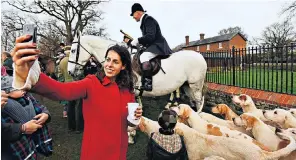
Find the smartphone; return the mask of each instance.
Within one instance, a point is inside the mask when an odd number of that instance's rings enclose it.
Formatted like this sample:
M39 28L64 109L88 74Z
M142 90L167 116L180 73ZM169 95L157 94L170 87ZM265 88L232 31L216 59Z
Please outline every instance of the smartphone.
M25 24L23 27L23 33L24 35L27 34L31 35L31 38L24 41L23 43L28 42L37 43L37 26L34 24Z
M24 43L30 42L33 43L37 43L37 26L34 24L25 24L23 27L23 35L29 34L32 37L26 40L22 42ZM32 56L31 55L33 54L28 54L23 56L22 57ZM34 48L36 48L35 46Z

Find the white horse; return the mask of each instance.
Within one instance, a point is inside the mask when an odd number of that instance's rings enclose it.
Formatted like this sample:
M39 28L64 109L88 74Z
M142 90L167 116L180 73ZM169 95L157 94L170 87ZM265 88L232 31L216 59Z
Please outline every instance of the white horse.
M181 87L183 88L186 94L190 99L191 104L194 104L197 110L201 109L204 102L204 98L202 92L207 69L207 64L203 56L197 52L187 50L183 50L172 54L169 58L161 60L161 65L165 73L160 71L155 75L153 77L153 90L150 92L143 91L143 96L151 97L167 95L180 88ZM100 62L103 62L107 49L111 46L117 44L124 45L123 43L119 43L115 41L101 37L88 35L81 36L81 32L77 32L77 34L75 35L73 43L71 47L71 52L69 58L68 66L68 70L71 75L76 76L82 74L82 68L92 55ZM138 81L135 85L140 87L141 83L141 77L137 73ZM138 95L140 91L136 91L136 95Z

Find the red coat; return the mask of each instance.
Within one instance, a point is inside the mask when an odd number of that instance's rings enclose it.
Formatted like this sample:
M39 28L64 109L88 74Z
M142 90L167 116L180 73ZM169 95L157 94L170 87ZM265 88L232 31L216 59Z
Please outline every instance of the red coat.
M106 76L101 84L95 75L88 76L82 80L73 82L63 83L56 81L41 73L37 84L33 88L34 91L44 96L54 100L73 100L83 98L83 103L84 131L81 150L81 160L125 160L128 145L127 126L127 119L128 111L126 106L128 102L135 102L134 95L127 90L120 90L115 82L111 82Z

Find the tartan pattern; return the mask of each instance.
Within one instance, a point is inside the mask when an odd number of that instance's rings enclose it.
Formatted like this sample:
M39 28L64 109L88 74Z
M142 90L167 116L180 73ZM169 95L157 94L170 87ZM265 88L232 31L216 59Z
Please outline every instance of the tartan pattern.
M37 115L43 112L43 111L45 107L45 106L39 103L32 95L33 94L27 93L26 93L24 97L25 98L29 98L31 101L34 107L36 114Z
M34 131L32 138L33 136L33 140L35 143L37 148L37 152L43 154L45 156L50 156L52 153L53 149L51 133L51 130L48 129L47 125L44 125L43 127L39 129L35 132Z
M32 140L32 136L30 135L23 134L19 140L14 142L9 145L13 153L13 154L17 159L22 160L26 159L27 158L29 160L37 160L37 155L35 151L36 147L34 142ZM16 123L15 121L6 114L2 112L1 117L1 122L4 123ZM31 156L29 155L32 154Z
M165 135L158 132L157 132L153 134L152 139L159 145L164 149L169 152L171 153L175 153L179 151L182 147L182 144L180 136L176 134L170 135Z
M19 140L14 142L10 142L10 147L15 157L20 160L37 160L37 156L36 151L46 156L48 156L52 154L52 149L53 151L52 144L51 132L48 128L46 124L44 124L42 128L39 129L31 135L23 134ZM31 100L35 110L36 114L36 115L42 113L45 107L45 106L40 104L30 93L28 93L22 98L18 99L18 102L22 104L23 105L27 103L25 102L29 99ZM8 115L3 112L1 114L1 122L4 123L19 123L8 116Z
M37 152L43 154L44 156L48 156L52 154L53 147L52 143L51 130L49 130L47 125L45 123L42 128L38 129L37 131L33 133L33 139L37 147ZM43 112L45 106L41 104L29 93L28 93L23 97L31 100L35 110L36 114L37 115Z

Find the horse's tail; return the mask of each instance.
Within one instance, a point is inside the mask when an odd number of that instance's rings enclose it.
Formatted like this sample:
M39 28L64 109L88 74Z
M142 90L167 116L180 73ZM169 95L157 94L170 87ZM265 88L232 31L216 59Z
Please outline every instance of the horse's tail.
M201 104L198 111L196 112L199 113L203 110L201 109L203 109L205 96L203 94Z
M208 90L208 87L206 82L206 78L205 77L202 89L202 96L205 96Z
M206 79L204 79L204 81L202 89L202 99L201 104L198 111L196 112L199 113L202 111L202 110L204 106L205 98L205 96L208 90L208 85L207 87Z

